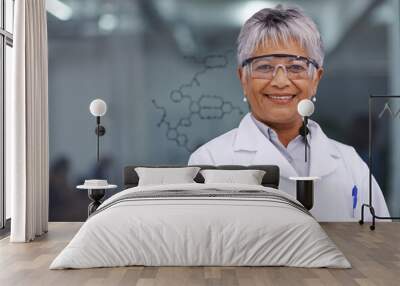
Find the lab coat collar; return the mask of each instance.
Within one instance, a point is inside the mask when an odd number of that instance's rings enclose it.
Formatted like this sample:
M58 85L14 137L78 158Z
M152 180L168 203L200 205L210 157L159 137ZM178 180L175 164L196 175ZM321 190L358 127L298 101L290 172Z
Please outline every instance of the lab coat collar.
M321 177L328 175L336 170L338 166L338 161L341 157L340 153L332 140L328 138L316 121L312 121L316 124L315 132L315 136L312 136L310 146L311 150L310 167L310 176L314 176Z
M262 133L251 118L250 112L242 120L239 125L236 138L233 147L235 152L245 151L250 152L256 152L250 164L255 165L269 164L278 165L280 169L281 176L285 177L298 176L297 172L282 154L277 149ZM314 121L311 122L316 125L315 126L310 144L311 148L310 176L315 176L322 177L334 171L338 165L337 159L340 158L340 154L327 136L323 132L318 124Z

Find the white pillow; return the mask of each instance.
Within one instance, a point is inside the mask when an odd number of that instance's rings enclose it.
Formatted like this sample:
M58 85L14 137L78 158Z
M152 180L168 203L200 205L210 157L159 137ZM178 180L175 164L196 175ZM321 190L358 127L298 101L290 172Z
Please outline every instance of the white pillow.
M206 183L229 183L240 184L257 185L261 185L264 176L266 172L261 170L223 170L207 169L200 172L204 178Z
M155 185L174 184L195 183L193 179L195 178L200 169L199 167L166 168L154 168L140 167L136 167L135 170L138 174L139 178L138 186Z

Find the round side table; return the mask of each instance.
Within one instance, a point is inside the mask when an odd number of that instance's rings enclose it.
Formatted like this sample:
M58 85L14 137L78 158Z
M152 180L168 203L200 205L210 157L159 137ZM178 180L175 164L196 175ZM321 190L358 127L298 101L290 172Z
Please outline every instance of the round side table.
M80 189L86 189L88 192L88 196L91 201L91 202L88 206L88 217L100 206L102 202L101 201L105 195L106 190L114 189L117 188L117 185L94 186L87 185L80 185L75 188Z

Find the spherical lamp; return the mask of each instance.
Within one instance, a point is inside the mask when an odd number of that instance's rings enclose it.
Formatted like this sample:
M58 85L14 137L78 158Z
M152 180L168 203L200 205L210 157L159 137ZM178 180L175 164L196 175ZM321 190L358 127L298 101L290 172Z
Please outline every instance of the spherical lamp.
M99 161L99 137L104 135L106 131L104 127L105 126L100 125L100 117L105 115L105 114L107 110L107 104L101 99L94 99L90 104L89 109L91 114L96 117L96 123L97 125L95 129L95 133L97 136L97 161Z

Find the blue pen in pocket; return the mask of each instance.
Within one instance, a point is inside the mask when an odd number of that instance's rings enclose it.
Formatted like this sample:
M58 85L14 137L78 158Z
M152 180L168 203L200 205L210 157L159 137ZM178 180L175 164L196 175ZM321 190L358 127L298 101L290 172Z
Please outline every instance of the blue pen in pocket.
M355 212L357 205L358 194L358 190L356 185L355 184L352 190L352 197L353 205L352 203L353 213L353 217L355 217Z

